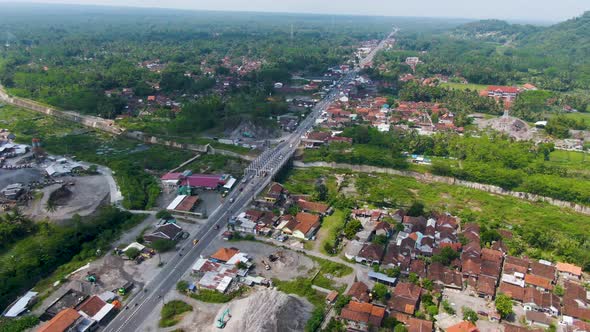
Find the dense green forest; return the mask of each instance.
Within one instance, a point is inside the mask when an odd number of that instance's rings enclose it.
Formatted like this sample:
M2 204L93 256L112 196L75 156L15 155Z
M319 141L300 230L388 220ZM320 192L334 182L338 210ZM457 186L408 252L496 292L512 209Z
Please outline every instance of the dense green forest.
M529 82L547 90L564 91L590 88L590 61L586 55L590 52L590 11L581 16L549 27L540 27L513 25L500 21L490 21L472 22L443 33L436 33L409 31L403 31L398 41L399 49L407 51L426 52L420 55L425 64L417 66L417 73L430 74L461 75L471 83L509 85Z

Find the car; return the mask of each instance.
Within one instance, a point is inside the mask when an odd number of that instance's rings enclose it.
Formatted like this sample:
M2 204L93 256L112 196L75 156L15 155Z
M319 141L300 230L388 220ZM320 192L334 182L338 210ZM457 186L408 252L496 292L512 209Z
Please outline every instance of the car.
M229 202L232 203L234 202L234 198L233 197L229 199Z

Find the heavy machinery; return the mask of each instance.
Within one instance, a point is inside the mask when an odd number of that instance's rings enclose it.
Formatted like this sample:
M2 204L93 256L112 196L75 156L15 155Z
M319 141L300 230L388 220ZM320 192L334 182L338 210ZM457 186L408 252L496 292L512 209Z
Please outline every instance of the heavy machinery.
M91 283L95 283L97 280L96 275L94 274L88 273L85 279L87 279L85 280Z
M231 319L230 311L228 307L216 321L216 327L221 329L225 327L227 322ZM226 317L227 315L227 319L226 321Z

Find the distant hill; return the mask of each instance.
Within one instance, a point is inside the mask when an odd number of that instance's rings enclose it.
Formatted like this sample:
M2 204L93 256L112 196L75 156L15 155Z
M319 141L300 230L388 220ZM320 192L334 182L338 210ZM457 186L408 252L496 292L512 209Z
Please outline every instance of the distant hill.
M575 63L586 62L590 62L588 55L590 55L590 10L581 16L541 29L535 33L525 36L519 40L519 46L527 48L531 48L550 56L565 56Z
M451 35L457 38L472 39L502 43L507 43L523 37L530 34L542 30L543 28L535 26L529 25L511 24L505 21L499 20L481 20L479 21L471 22L458 27L451 32Z

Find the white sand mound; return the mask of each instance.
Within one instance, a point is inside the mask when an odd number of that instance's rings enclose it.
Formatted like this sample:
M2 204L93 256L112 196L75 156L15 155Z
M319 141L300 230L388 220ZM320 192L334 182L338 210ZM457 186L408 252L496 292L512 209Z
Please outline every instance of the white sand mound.
M271 289L261 289L250 296L246 298L231 302L229 306L231 317L224 329L226 331L246 332L279 331L283 332L294 331L303 331L307 320L308 320L314 307L306 300ZM227 307L225 305L218 313L216 319L220 316Z

